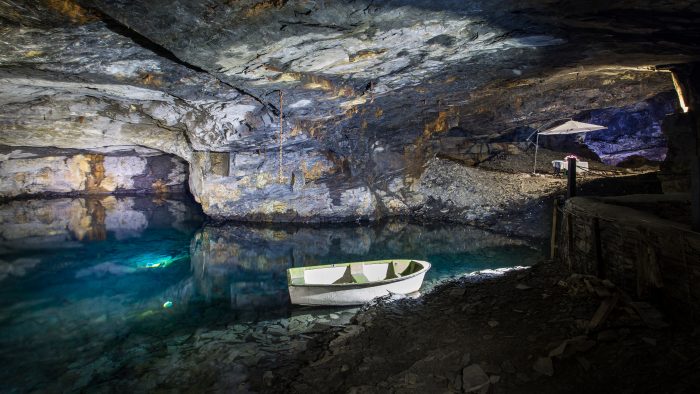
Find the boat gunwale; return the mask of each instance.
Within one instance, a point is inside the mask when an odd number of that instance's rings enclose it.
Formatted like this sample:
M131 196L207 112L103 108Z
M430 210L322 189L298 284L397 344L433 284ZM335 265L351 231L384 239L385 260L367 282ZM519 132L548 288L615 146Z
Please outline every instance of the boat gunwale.
M287 269L287 277L288 287L331 287L366 288L383 285L409 279L415 276L426 273L432 266L429 262L421 260L409 259L389 259L385 260L379 260L363 262L356 262L333 264L315 266L311 269L317 269L347 266L351 264L361 263L364 264L373 264L390 263L400 261L416 262L422 265L423 269L405 276L400 276L396 278L388 279L360 284L361 283L341 283L337 284L333 283L329 284L291 284L291 278L290 271L294 269L312 268L310 267L297 267Z

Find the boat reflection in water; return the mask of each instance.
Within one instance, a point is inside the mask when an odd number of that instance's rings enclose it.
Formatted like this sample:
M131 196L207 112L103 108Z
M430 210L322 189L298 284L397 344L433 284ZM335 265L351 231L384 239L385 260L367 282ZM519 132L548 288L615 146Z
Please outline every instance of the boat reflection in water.
M200 209L186 198L108 197L93 198L69 198L26 200L0 203L0 360L7 367L0 369L0 392L50 391L83 391L95 384L119 384L120 391L131 392L146 381L169 385L173 376L231 376L231 369L219 360L238 355L249 361L255 359L271 344L264 342L267 329L285 320L286 324L310 327L331 312L290 306L286 280L286 268L345 262L403 258L425 260L434 264L425 279L423 290L431 288L436 281L480 269L532 264L541 253L525 241L459 225L427 226L395 221L367 225L303 226L284 225L268 226L241 224L205 225ZM336 309L333 314L351 316Z
M539 249L526 241L497 234L473 227L458 225L429 226L398 221L390 221L365 225L345 225L321 226L229 224L206 225L195 234L191 242L190 251L195 293L207 302L228 301L232 309L242 311L281 311L289 307L286 272L288 268L355 261L400 258L428 260L433 264L422 289L427 290L441 280L480 270L532 264L540 257Z
M285 308L288 302L288 296L284 284L286 280L286 268L289 263L289 256L277 256L264 249L259 249L254 242L237 237L246 230L238 226L211 227L207 226L193 236L190 249L192 276L196 295L205 301L210 303L222 300L230 301L230 308L240 311L274 311ZM256 250L268 252L264 254L255 254Z

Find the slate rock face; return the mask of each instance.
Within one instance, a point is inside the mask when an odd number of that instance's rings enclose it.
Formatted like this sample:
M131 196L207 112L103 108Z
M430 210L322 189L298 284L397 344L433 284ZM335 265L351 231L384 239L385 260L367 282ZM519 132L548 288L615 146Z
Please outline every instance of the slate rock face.
M576 120L596 124L605 125L608 129L589 133L580 139L574 136L566 136L562 137L552 136L541 141L543 146L560 151L569 151L579 153L582 145L586 147L606 164L615 165L632 156L639 156L652 161L663 161L666 157L668 135L666 137L662 130L662 122L666 114L675 113L678 101L674 91L660 94L642 102L620 108L609 108L591 111L580 115Z
M0 165L0 198L6 198L38 194L51 195L62 194L83 195L87 194L154 193L182 192L186 186L187 178L187 170L186 163L176 156L159 154L147 156L144 152L116 152L109 154L83 153L72 150L44 149L15 149L2 154Z
M673 88L669 73L649 72L657 65L698 61L698 3L690 1L616 2L583 6L575 1L553 2L534 0L513 3L485 0L474 2L433 1L345 2L268 1L262 0L193 2L189 1L16 1L1 4L0 81L0 145L11 147L52 147L78 150L80 154L98 154L115 149L142 149L176 155L188 163L190 190L210 217L252 220L335 221L414 213L425 195L415 187L433 157L458 150L440 135L458 129L470 147L500 139L517 128L538 127L552 119L589 114L612 122L645 109L633 106ZM659 149L652 111L630 135L651 135L649 143L642 146L622 137L590 147L614 161L632 151ZM483 159L475 152L473 163Z

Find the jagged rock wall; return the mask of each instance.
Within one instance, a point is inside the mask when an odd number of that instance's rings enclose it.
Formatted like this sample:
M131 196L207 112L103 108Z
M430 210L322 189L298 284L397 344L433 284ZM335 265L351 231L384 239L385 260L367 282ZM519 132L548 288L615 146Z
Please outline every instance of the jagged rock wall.
M269 160L264 154L240 155L224 158L224 164L211 163L215 154L204 152L197 152L190 164L190 189L207 214L218 219L232 218L246 220L275 221L341 221L376 218L376 201L370 189L366 186L351 179L327 181L315 181L325 173L337 171L331 161L313 154L306 155L304 151L284 153L286 167L299 162L297 169L283 171L280 178L279 167L276 160ZM227 171L222 171L220 167L225 167Z
M666 158L667 146L667 139L662 130L662 124L666 115L678 111L678 98L675 92L667 92L634 105L617 109L611 109L594 111L588 116L581 118L595 124L605 124L608 129L604 132L600 131L587 134L584 144L597 154L604 163L615 165L632 156L640 156L653 161L661 162Z
M658 95L635 104L618 108L606 108L583 113L576 117L576 120L596 124L605 125L608 129L589 133L582 136L549 136L540 140L542 146L555 150L576 153L591 154L607 164L615 165L633 156L638 156L650 160L660 162L666 158L667 144L667 139L662 130L662 124L666 115L671 114L679 109L678 98L675 92L664 92Z
M152 193L183 192L186 186L187 176L186 163L178 157L170 155L139 155L134 152L108 155L97 153L81 153L57 150L53 152L39 149L19 149L0 146L0 198L7 198L39 194L95 194L132 192L139 193Z
M418 204L441 191L421 192L417 185L434 156L456 149L440 136L456 128L471 140L470 146L479 146L525 125L536 127L550 120L594 109L630 105L671 89L670 74L652 72L655 65L689 61L697 57L696 3L661 1L581 7L571 2L530 1L511 3L486 0L474 3L399 1L376 4L372 2L213 2L163 1L141 2L103 1L63 2L14 0L0 4L0 27L4 38L0 44L0 144L11 146L74 148L83 154L121 149L144 149L176 155L188 162L190 189L207 214L215 217L254 220L346 220L416 212ZM621 14L637 15L622 26L617 22ZM668 28L671 19L684 33ZM468 160L482 161L481 150ZM472 206L463 205L455 211L468 212ZM467 205L472 198L457 199Z

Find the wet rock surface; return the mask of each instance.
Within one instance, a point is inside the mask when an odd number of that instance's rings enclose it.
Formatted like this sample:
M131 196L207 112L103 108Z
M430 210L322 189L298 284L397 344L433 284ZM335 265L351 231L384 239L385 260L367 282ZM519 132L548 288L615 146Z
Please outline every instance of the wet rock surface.
M189 164L189 188L210 217L261 221L342 221L412 213L425 196L412 189L434 157L455 155L470 166L498 154L516 155L506 147L490 146L520 129L524 135L554 118L568 117L602 108L622 108L622 112L638 111L629 106L673 89L669 73L648 72L652 66L691 61L697 57L696 4L686 1L643 3L598 4L584 8L570 2L531 1L515 3L488 1L460 4L448 1L336 2L213 1L209 2L33 1L12 0L2 4L1 84L0 144L15 147L56 147L91 154L120 147L149 150L177 155ZM652 149L621 138L618 145L625 151ZM449 209L449 216L471 217L471 205ZM443 208L423 210L419 215L439 218ZM623 24L617 23L622 15L634 15ZM457 141L447 135L454 132L460 135Z
M92 153L83 153L73 150L45 149L38 148L28 149L13 149L6 147L0 149L3 160L0 163L0 198L37 195L54 195L141 193L166 193L175 192L182 193L186 190L187 176L187 164L176 156L159 154L155 152L132 150L110 152L106 154Z
M692 392L700 385L700 375L693 366L697 361L694 357L700 347L696 329L682 325L656 324L663 315L647 304L656 317L650 322L621 291L609 282L586 276L562 274L561 268L550 263L541 263L526 271L513 271L499 277L479 275L444 284L421 299L378 303L360 310L344 330L327 332L312 342L308 351L279 362L272 387L261 385L260 374L256 372L253 387L263 392L307 392L317 390L325 392L401 393L452 392L574 392L611 391L654 392L661 391Z

